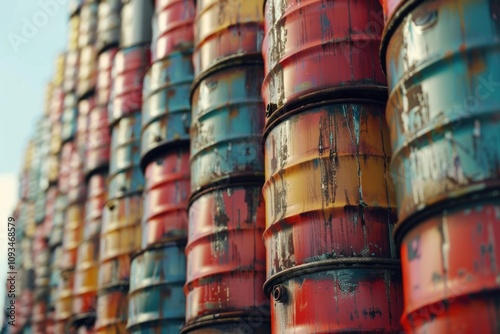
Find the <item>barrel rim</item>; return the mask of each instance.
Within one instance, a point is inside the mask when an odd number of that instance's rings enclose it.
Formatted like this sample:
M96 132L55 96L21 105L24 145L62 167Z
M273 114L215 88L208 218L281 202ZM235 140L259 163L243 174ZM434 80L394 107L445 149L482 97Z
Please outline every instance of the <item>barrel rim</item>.
M190 143L190 139L177 139L175 140L163 140L158 142L156 146L147 150L146 152L141 152L140 160L140 168L144 174L145 173L147 166L156 159L162 157L162 154L169 152L173 149L180 149L187 148L188 152L189 152ZM142 151L142 144L141 146L141 151Z
M212 181L207 185L197 190L192 192L188 200L187 211L189 211L194 202L204 195L211 193L218 190L224 190L236 188L256 187L262 189L265 180L264 177L264 173L255 172L251 174L249 173L241 173L237 175L234 174L219 178Z
M124 280L120 281L118 280L114 282L113 282L100 286L96 294L98 298L116 292L126 292L126 294L128 294L129 284L129 282Z
M96 312L87 312L80 314L73 315L68 321L70 328L71 326L80 327L86 325L90 325L94 323L95 323L96 317L97 319Z
M148 252L160 250L176 246L186 246L187 242L187 236L173 236L168 238L163 239L160 241L139 250L133 252L131 256L131 263L138 257Z
M241 320L247 318L251 317L253 312L259 310L259 307L254 306L251 311L238 311L219 313L199 317L189 322L181 329L180 334L186 334L194 330L213 325L224 324L239 324ZM267 317L263 317L263 323L268 323L272 321ZM269 308L269 315L270 313L270 308L268 304L266 308Z

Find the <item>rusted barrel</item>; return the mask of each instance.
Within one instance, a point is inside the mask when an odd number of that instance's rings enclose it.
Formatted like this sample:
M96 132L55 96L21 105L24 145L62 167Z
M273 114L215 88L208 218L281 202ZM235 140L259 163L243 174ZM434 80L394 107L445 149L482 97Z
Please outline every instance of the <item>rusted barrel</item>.
M79 33L78 44L79 48L84 48L88 46L94 46L97 40L98 11L98 5L97 1L88 1L84 3L80 10L80 20Z
M117 334L126 333L126 328L128 305L128 300L127 295L128 289L128 285L119 285L108 289L100 290L98 294L97 311L97 316L95 326L95 330L97 334Z
M113 64L118 48L113 47L106 50L99 54L98 59L98 75L96 85L96 97L98 106L107 107L109 102L111 98L112 87L113 83L113 78L112 74Z
M262 179L264 160L261 144L261 135L264 124L264 107L260 94L260 87L263 76L261 63L257 62L246 61L244 65L237 63L215 70L195 83L192 98L191 153L191 187L193 192L198 191L214 183L220 184L229 180L237 180Z
M48 312L49 312L47 303L48 295L49 294L45 293L36 297L35 298L31 318L31 323L33 327L33 334L41 334L52 333L47 330L50 323L54 319L50 319Z
M67 207L65 216L63 240L63 257L59 267L64 270L73 270L76 264L77 250L79 244L83 239L83 228L85 213L85 208L84 204L79 203L75 204L72 204Z
M145 46L136 46L119 50L115 57L113 68L114 78L113 82L111 110L109 110L109 123L113 124L119 119L128 114L140 111L142 106L142 98L143 80L146 70L150 63L151 55L149 44Z
M85 206L84 240L88 240L99 236L101 229L102 219L104 207L107 199L107 194L106 173L102 172L91 176L88 181L88 193Z
M183 49L187 47L192 47L194 39L193 24L196 13L196 6L194 0L155 0L155 12L153 18L152 56L154 61L163 59L176 50Z
M141 145L142 165L144 166L157 151L163 150L166 146L186 144L189 140L189 131L191 119L190 90L193 78L192 55L192 48L170 53L167 57L152 64L146 74L144 81L142 117L142 141Z
M75 273L75 280L73 290L74 299L73 300L73 313L78 316L78 320L91 317L95 310L97 287L98 270L99 242L99 236L95 236L91 239L86 239L79 244L77 251L77 261Z
M382 22L387 23L393 21L391 20L393 16L401 6L402 6L409 3L409 1L405 0L379 0L382 6L383 10L383 15L384 21ZM380 15L378 15L377 18L377 23L381 24L380 23Z
M92 174L108 168L110 159L110 147L111 141L110 130L107 123L108 121L108 109L104 106L97 106L92 109L89 114L88 134L86 141L85 166L84 166L86 175L92 175Z
M96 46L99 50L103 50L107 48L114 47L118 45L120 37L121 17L120 18L121 10L121 0L101 0L99 3L98 13L97 36Z
M269 118L276 112L280 113L319 99L331 99L335 97L349 97L368 96L386 101L386 80L380 66L378 55L382 26L375 30L373 13L382 12L378 0L359 1L353 0L332 1L312 0L303 1L285 0L269 0L265 3L266 33L262 47L265 64L266 77L262 86L262 92Z
M55 321L66 323L71 318L72 314L73 293L74 279L74 270L66 270L61 272L61 276L59 282L56 304L55 311Z
M94 92L97 81L97 71L98 67L97 50L94 45L90 45L82 48L80 54L80 58L78 76L77 91L77 95L82 98Z
M80 55L79 51L68 51L66 54L65 68L64 75L63 89L65 93L71 92L75 91L77 87L78 77L79 59Z
M64 99L65 95L61 87L56 87L53 92L50 109L51 109L51 113L49 117L51 126L51 135L50 146L49 150L50 154L56 155L60 153L62 142L62 131L61 116L63 115L64 107Z
M82 156L82 162L84 161L84 157L88 149L86 145L89 139L90 114L92 110L95 106L95 98L93 95L80 100L78 103L77 131L75 140L79 152Z
M190 190L189 148L178 148L159 156L145 167L145 177L146 181L144 195L144 205L142 247L143 249L151 246L157 243L176 237L186 237L188 225L187 206Z
M432 333L494 333L500 330L498 299L500 288L498 277L498 269L500 265L497 246L500 241L500 193L496 191L471 199L464 199L460 206L446 208L423 220L420 224L403 236L401 247L401 255L405 293L405 309L402 319L402 323L408 333L421 333L425 331Z
M273 304L273 333L290 332L299 329L309 333L346 333L352 331L366 332L399 333L401 329L397 320L402 308L400 267L392 237L393 228L396 222L394 194L389 172L390 152L388 131L384 118L384 104L374 101L352 100L322 102L290 112L270 125L265 134L265 160L266 182L263 188L266 207L267 226L264 236L267 254L267 279L264 290L282 305Z
M138 45L151 43L152 33L152 23L151 25L154 9L154 1L133 0L129 0L125 2L124 1L121 13L121 18L122 22L121 24L120 47L125 48Z
M385 57L390 94L386 114L391 132L392 148L394 153L391 169L396 186L399 220L409 224L401 224L400 232L404 234L405 226L411 227L410 221L419 220L418 213L425 214L434 207L445 206L447 201L489 189L497 189L500 185L500 124L498 109L500 105L500 95L495 94L500 78L494 71L500 52L496 47L500 32L497 27L498 8L485 0L441 0L432 2L426 1L419 3L413 1L395 16L404 17L396 27L386 30L381 56ZM441 87L449 87L444 94ZM415 7L411 12L406 10Z
M189 207L189 236L186 248L187 262L187 281L185 287L185 293L187 297L186 318L186 327L183 332L188 333L200 327L209 328L228 323L238 323L249 317L253 312L262 309L269 310L269 302L261 289L265 279L265 249L261 238L265 225L265 215L260 183L248 183L239 185L225 186L207 190L192 198ZM267 333L269 328L269 318L265 317L256 332Z
M264 24L264 18L262 12L263 0L254 0L250 1L244 0L199 0L196 2L197 10L194 28L195 47L193 59L195 74L197 76L218 64L233 58L239 58L242 56L260 56L263 36Z
M80 153L80 152L76 146L72 153L71 162L69 168L69 178L68 176L69 188L67 193L68 203L79 203L85 201L87 188L85 182L84 166L83 164L84 154Z
M184 253L185 239L159 243L142 251L134 256L131 266L132 272L130 279L128 318L127 328L130 333L179 333L184 323L186 301L183 289L186 279L186 258Z
M66 93L64 100L64 110L61 121L62 123L62 140L65 144L65 142L73 140L76 134L77 128L78 111L77 96L73 93Z

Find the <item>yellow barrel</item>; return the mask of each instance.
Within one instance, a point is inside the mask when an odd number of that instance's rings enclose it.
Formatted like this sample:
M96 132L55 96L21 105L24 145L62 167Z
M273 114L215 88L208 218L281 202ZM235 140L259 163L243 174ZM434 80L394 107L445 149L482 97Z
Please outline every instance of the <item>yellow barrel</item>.
M79 34L80 21L80 17L77 15L74 16L69 19L68 30L68 43L67 47L69 51L74 51L78 50Z

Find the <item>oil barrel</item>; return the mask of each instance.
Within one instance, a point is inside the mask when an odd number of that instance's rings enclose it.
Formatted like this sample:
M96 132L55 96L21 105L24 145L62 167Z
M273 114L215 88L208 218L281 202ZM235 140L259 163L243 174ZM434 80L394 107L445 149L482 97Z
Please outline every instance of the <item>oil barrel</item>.
M82 162L84 162L84 158L88 149L87 144L88 139L89 141L90 114L92 110L95 106L95 97L92 95L79 100L78 105L77 131L75 140L79 152L82 156Z
M80 49L80 58L78 74L77 95L81 98L85 97L95 91L95 87L97 82L98 68L98 59L97 50L94 45L89 45Z
M112 155L110 161L110 165L109 172L111 177L115 174L132 168L140 165L140 150L141 128L141 113L138 112L119 119L112 128L111 139L111 149Z
M121 16L121 9L122 5L121 0L100 0L98 10L97 35L96 47L100 50L103 50L117 46L120 38Z
M63 270L73 270L76 265L77 249L79 244L83 239L83 229L85 213L85 205L81 203L71 204L67 206L65 217L63 233L63 249L62 260L59 267Z
M65 66L64 74L63 89L65 93L73 92L77 89L79 63L80 53L79 51L69 51L66 53Z
M102 219L104 207L107 200L107 194L106 173L102 172L92 175L88 180L88 191L85 206L85 216L83 236L85 240L91 239L99 236L101 229Z
M78 105L77 98L76 94L72 93L66 93L64 100L64 109L61 120L62 126L62 138L63 143L73 140L76 134L77 129L78 109Z
M95 332L98 334L121 334L126 333L126 329L128 306L128 300L127 295L128 289L128 285L119 285L106 289L100 290L98 294L97 311L97 316L95 324Z
M92 46L93 48L96 43L97 39L98 11L98 1L88 1L83 4L80 10L79 16L80 16L79 34L78 39L78 46L80 49L84 49L88 46Z
M49 246L52 247L62 244L63 226L64 228L66 213L66 208L68 204L67 198L65 194L59 191L58 196L57 196L54 209L53 224L52 230L49 239Z
M81 20L79 15L76 15L69 18L68 29L67 49L71 52L77 51L79 49L79 45L78 44L79 40L80 24Z
M260 93L260 87L263 76L262 65L260 61L253 62L242 60L243 64L238 62L219 68L214 68L193 85L192 102L191 146L191 184L192 192L196 192L214 183L219 184L240 180L262 179L264 160L261 143L261 139L264 123L264 107Z
M276 113L281 113L320 99L332 99L338 97L356 97L367 96L386 101L386 79L381 69L378 55L382 26L374 25L373 13L382 11L378 0L359 1L353 0L332 1L312 0L303 1L287 0L268 0L265 4L265 36L262 47L265 65L265 77L262 87L262 92L269 118L277 117Z
M106 106L95 106L90 112L88 118L89 123L88 126L88 134L85 146L86 148L84 165L85 173L88 176L100 171L108 169L110 158L110 151L111 139L110 130L108 124L108 110Z
M73 292L74 278L74 270L66 270L61 272L61 276L59 281L57 297L55 308L55 320L59 322L68 322L72 315Z
M99 54L98 59L98 69L96 85L96 93L97 105L108 108L107 107L111 99L111 95L113 82L113 72L112 74L114 60L117 53L119 49L115 47L111 47ZM101 6L104 2L101 2Z
M152 23L151 25L154 9L154 1L133 0L123 1L123 5L121 13L121 24L120 47L125 48L143 44L150 44L152 37Z

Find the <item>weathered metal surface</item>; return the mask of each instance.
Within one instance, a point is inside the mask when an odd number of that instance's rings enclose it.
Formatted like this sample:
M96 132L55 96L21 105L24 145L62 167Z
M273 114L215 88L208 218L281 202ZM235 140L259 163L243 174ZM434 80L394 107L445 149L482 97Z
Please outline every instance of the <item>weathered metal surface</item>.
M214 66L229 59L249 55L260 55L264 31L264 18L262 12L263 0L232 0L228 1L214 0L198 0L196 4L197 13L194 27L195 49L193 56L193 62L196 76Z
M98 54L97 50L94 45L90 45L82 48L80 54L80 58L78 75L77 94L80 98L94 91L97 82L98 58L97 60Z
M147 163L147 155L153 155L157 151L170 144L177 144L181 141L189 142L189 130L191 122L190 90L193 78L192 55L192 48L171 53L168 57L153 64L145 75L144 82L142 116L142 133L141 154Z
M99 236L101 229L102 219L104 207L107 199L106 174L105 172L99 174L95 174L90 177L88 181L88 193L85 208L84 238L86 240Z
M266 33L262 47L265 64L266 77L262 86L262 93L268 112L268 116L272 116L275 111L285 106L289 108L304 105L306 101L321 95L330 99L335 96L354 97L361 95L374 95L385 101L385 91L386 79L381 69L378 55L382 26L378 29L373 28L374 22L373 13L382 12L378 0L359 1L355 0L330 1L314 0L299 1L295 0L268 0L265 5Z
M78 80L79 57L80 57L79 51L68 51L66 54L65 68L64 75L63 89L65 93L73 92L76 89Z
M118 45L120 37L121 19L121 0L101 0L99 3L98 13L97 36L97 40L96 47L100 50Z
M268 321L265 321L265 317L269 316L270 311L267 309L261 312L259 311L255 311L247 315L236 315L233 319L229 319L230 322L224 320L220 321L210 321L205 324L200 324L185 326L181 332L183 334L245 334L249 333L262 334L271 334L271 329Z
M119 334L126 333L126 326L128 306L128 299L127 297L128 285L118 286L112 288L99 291L98 297L95 327L96 333L103 334Z
M205 317L234 318L234 313L249 313L256 309L269 307L268 301L262 290L265 277L265 249L261 238L265 225L265 214L260 184L244 184L239 186L223 187L202 193L191 202L189 209L189 236L186 248L187 262L187 282L185 286L185 293L187 297L186 323L191 324L201 320ZM237 316L235 322L239 321Z
M192 99L191 152L191 186L193 192L214 183L218 183L231 178L262 179L264 160L261 142L261 136L264 124L264 108L260 94L260 86L263 78L262 67L259 63L253 65L225 67L211 74L198 82L193 92Z
M149 332L154 333L153 327L159 333L178 333L184 322L186 302L183 287L186 280L186 258L184 252L185 241L180 240L156 245L152 248L148 248L132 259L129 295L128 319L127 328L130 332L136 333Z
M70 205L67 207L65 216L63 240L63 258L60 264L60 268L64 270L67 269L73 269L76 264L77 249L79 244L83 238L83 230L85 210L85 206L79 203Z
M144 177L142 171L139 166L137 166L132 168L125 170L114 175L110 176L108 184L108 198L114 198L126 196L142 191L144 187Z
M62 125L62 133L61 137L63 142L66 142L71 140L75 137L77 129L78 109L77 98L76 94L72 93L66 93L64 100L64 110L61 121Z
M109 48L111 49L106 50L99 54L98 59L98 73L96 85L96 94L97 104L100 106L108 106L108 104L111 99L111 95L113 82L113 78L112 74L113 64L116 54L119 49L115 47ZM102 1L100 5L106 3L106 1Z
M338 101L325 103L302 109L281 120L266 133L265 146L265 161L266 181L263 190L266 205L267 227L264 236L267 253L267 273L268 277L297 265L326 259L345 258L376 258L397 259L396 250L392 240L392 233L396 220L394 192L388 168L390 160L390 146L388 132L384 117L384 106L375 102Z
M406 0L378 0L381 4L383 9L383 15L385 24L386 23L390 21L400 7L401 6L405 3L410 2Z
M109 171L110 175L129 169L140 164L140 150L141 128L141 112L136 112L138 113L131 114L118 120L116 124L113 126L111 136L111 152L112 152Z
M77 254L77 260L73 290L73 313L81 317L81 316L95 312L97 287L98 272L99 268L98 264L99 250L99 237L97 235L91 239L84 240L79 244Z
M78 50L79 31L80 25L80 15L76 15L70 18L69 17L68 27L67 44L67 48L69 52L73 52Z
M187 236L188 219L187 214L187 207L190 189L189 150L187 147L174 150L170 153L155 157L157 158L145 167L145 176L146 182L144 194L144 210L142 232L143 230L142 243L142 248L146 248L158 242L174 237Z
M405 235L401 245L401 254L404 286L405 308L402 323L408 333L495 333L500 330L498 297L500 289L499 275L500 261L498 256L500 241L500 204L498 191L492 197L474 201L469 200L456 207L447 208L424 220Z
M387 72L390 91L390 95L386 113L391 133L393 156L391 169L396 186L399 219L401 223L413 215L451 199L500 186L500 118L497 110L500 103L500 95L496 91L499 86L499 77L494 70L500 59L500 51L496 47L500 34L498 23L499 7L491 1L481 0L440 1L424 2L409 13L391 35L385 35Z
M81 7L79 16L80 16L79 36L78 40L78 44L79 48L84 48L88 46L94 46L97 40L98 11L98 5L97 1L90 1L92 2L87 2Z
M121 24L120 47L124 48L144 44L150 44L152 37L152 23L151 25L154 9L154 1L133 0L129 0L125 2L124 1L121 13L121 18L122 22Z
M97 106L91 110L89 116L88 135L86 141L86 157L84 163L85 172L87 175L96 171L107 169L110 159L110 151L111 139L110 130L107 123L108 121L108 109L104 106Z
M155 0L155 13L153 19L153 37L152 50L153 60L159 60L164 58L176 50L183 49L187 47L192 47L194 39L193 24L196 13L196 6L194 0Z
M72 315L73 290L74 282L74 273L73 269L68 271L62 271L61 276L59 281L57 297L55 308L55 319L59 321L68 320Z

